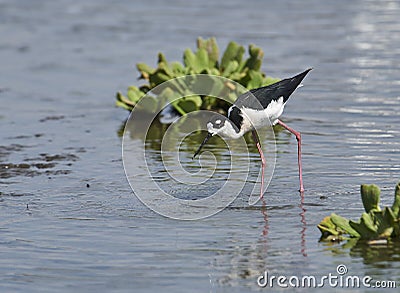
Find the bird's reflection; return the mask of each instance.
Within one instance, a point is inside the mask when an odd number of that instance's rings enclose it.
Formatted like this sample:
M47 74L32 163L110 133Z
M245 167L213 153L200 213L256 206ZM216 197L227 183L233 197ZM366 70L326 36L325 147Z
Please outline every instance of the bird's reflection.
M262 235L266 238L268 235L269 227L268 216L267 211L266 202L263 196L261 199L262 206L261 207L261 211L264 222L263 230L262 231Z
M301 239L301 252L304 257L307 257L306 248L306 226L307 228L306 222L306 218L305 213L306 215L306 210L304 206L304 192L301 192L300 195L300 204L299 206L301 210L300 214L302 226L301 233L300 231Z

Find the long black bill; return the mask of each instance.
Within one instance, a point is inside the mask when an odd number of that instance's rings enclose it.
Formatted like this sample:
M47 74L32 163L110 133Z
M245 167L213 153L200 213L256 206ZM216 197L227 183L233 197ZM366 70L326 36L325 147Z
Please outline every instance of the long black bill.
M202 148L212 136L212 134L210 133L208 133L204 140L201 144L197 151L195 153L193 157L191 158L193 159L199 154Z

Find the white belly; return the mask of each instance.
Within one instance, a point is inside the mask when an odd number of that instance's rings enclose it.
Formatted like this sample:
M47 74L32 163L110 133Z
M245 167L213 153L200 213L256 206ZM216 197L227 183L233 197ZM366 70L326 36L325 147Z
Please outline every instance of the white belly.
M243 108L241 109L243 116L243 125L242 127L245 132L249 131L254 128L260 128L264 126L270 125L274 125L277 123L277 119L280 117L283 112L285 104L283 102L283 97L281 97L276 101L272 101L268 106L268 107L261 111L248 108Z

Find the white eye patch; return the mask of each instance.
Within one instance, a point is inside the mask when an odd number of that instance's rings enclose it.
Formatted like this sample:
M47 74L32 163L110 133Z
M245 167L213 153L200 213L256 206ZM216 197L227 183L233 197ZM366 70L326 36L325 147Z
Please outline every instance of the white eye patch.
M218 119L219 120L217 120L214 122L218 125L221 124L222 121Z

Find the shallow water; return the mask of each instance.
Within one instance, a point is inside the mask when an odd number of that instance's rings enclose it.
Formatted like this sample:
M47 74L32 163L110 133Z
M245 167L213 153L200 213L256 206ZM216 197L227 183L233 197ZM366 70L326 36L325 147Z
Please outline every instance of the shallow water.
M142 3L98 1L0 1L0 57L0 290L6 292L102 291L129 292L243 292L268 290L257 287L257 277L266 270L270 273L301 276L307 274L323 275L336 272L338 264L346 264L349 274L368 275L375 280L399 280L399 247L380 248L357 246L351 249L317 242L320 235L316 225L333 211L356 220L361 213L362 207L358 189L361 183L376 183L382 188L382 205L391 205L394 185L400 180L400 90L398 61L400 57L400 4L396 1L308 1L279 1L264 3L253 1L231 1L218 4L213 2L147 1ZM287 104L282 120L303 134L305 196L303 203L297 191L296 139L284 131L276 130L277 149L275 173L266 194L266 208L234 205L212 217L197 221L184 222L165 218L151 211L134 196L126 179L122 164L120 131L128 112L114 107L114 94L132 84L140 85L133 65L139 61L154 64L157 51L163 51L170 60L181 60L182 51L187 47L193 48L195 39L199 36L216 36L222 50L231 39L244 44L255 43L265 50L264 70L270 76L287 77L313 65L313 70ZM253 150L254 157L249 182L254 182L258 171L257 153ZM201 195L205 186L190 191L188 197ZM245 188L239 201L249 195Z

